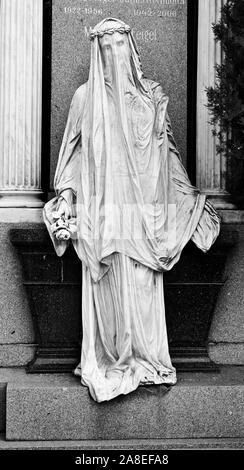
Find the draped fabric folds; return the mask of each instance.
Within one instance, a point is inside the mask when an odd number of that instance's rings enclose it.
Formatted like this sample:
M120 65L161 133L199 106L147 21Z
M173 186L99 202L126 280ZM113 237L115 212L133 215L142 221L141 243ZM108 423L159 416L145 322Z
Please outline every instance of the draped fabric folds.
M163 272L170 270L179 259L184 247L191 238L202 251L207 251L219 235L220 222L217 213L208 201L190 182L183 166L175 143L167 110L168 100L159 84L143 77L139 55L129 27L119 20L106 19L97 26L92 33L90 72L88 82L77 90L72 100L55 176L56 197L47 203L44 209L44 218L58 255L62 255L69 243L65 241L59 241L51 234L52 214L56 209L58 200L63 197L73 208L74 214L77 218L77 236L72 242L82 263L83 276L82 301L83 335L81 363L76 370L84 385L88 386L92 397L98 401L108 400L122 393L126 394L138 387L140 383L176 383L176 376L169 357L164 308L163 281Z

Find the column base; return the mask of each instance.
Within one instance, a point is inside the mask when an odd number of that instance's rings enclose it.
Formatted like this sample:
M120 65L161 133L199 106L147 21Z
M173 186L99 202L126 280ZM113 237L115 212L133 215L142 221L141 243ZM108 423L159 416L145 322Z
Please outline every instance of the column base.
M231 195L227 192L216 192L209 190L201 190L201 193L206 195L208 199L213 205L217 210L226 210L237 209L236 205L232 202L231 197Z
M7 207L11 208L12 207L16 208L19 207L36 208L40 208L44 206L43 198L44 194L41 190L19 190L21 191L15 190L10 191L0 191L0 207Z

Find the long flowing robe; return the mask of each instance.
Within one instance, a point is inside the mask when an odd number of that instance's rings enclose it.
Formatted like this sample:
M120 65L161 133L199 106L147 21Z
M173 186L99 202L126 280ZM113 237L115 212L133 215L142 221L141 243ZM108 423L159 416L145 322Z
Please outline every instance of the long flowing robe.
M120 394L126 394L136 389L140 384L176 384L176 373L169 356L165 316L163 285L163 272L170 270L179 259L184 247L191 238L202 251L207 251L219 235L220 221L215 210L202 194L191 184L182 163L175 143L167 110L168 100L159 84L143 77L138 53L132 35L127 31L123 32L123 22L119 22L120 29L119 34L126 44L120 46L120 54L115 53L118 47L114 31L109 31L105 53L99 41L99 30L104 36L104 30L98 28L93 40L89 80L77 90L73 98L64 135L55 176L56 197L47 203L44 209L44 218L58 255L62 256L69 242L55 239L50 229L59 197L64 197L70 205L75 203L75 211L77 219L77 236L72 242L82 263L83 280L82 287L82 317L83 331L81 361L75 372L81 379L82 384L88 386L92 397L97 401L109 400ZM128 46L130 51L129 60L127 54Z

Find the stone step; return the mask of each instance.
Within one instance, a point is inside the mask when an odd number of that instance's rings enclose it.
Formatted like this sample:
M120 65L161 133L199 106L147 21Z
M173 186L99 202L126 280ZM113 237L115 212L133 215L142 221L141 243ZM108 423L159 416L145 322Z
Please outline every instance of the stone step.
M103 440L49 441L7 441L4 434L0 435L0 451L5 450L69 450L88 451L105 450L144 450L142 451L150 450L239 450L244 449L244 438L224 438L210 439L206 438L202 439L148 439L114 440Z
M98 404L91 399L86 388L80 385L79 379L68 374L27 375L23 372L17 374L13 380L8 382L7 389L7 403L6 436L7 440L32 441L45 440L49 441L76 440L89 440L174 439L239 438L244 437L244 405L243 394L244 390L243 367L223 367L219 373L178 373L178 384L167 391L161 386L145 386L126 396L122 396L108 402Z

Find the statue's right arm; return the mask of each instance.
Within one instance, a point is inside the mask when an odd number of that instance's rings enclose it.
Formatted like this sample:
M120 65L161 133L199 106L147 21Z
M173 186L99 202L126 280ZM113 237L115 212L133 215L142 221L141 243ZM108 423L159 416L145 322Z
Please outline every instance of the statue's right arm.
M81 124L82 116L86 94L86 83L76 90L71 103L65 130L59 155L54 181L54 185L56 196L45 204L43 211L43 218L48 230L56 252L58 256L62 256L67 248L69 240L62 239L57 239L52 230L52 224L55 222L53 216L56 211L60 212L67 218L72 215L72 210L77 187L76 177L79 163L81 144Z
M57 198L62 196L61 201L63 200L70 204L75 198L77 190L77 179L81 146L81 123L86 93L86 84L82 84L76 91L72 99L69 111L68 117L60 151L54 179L54 187Z

